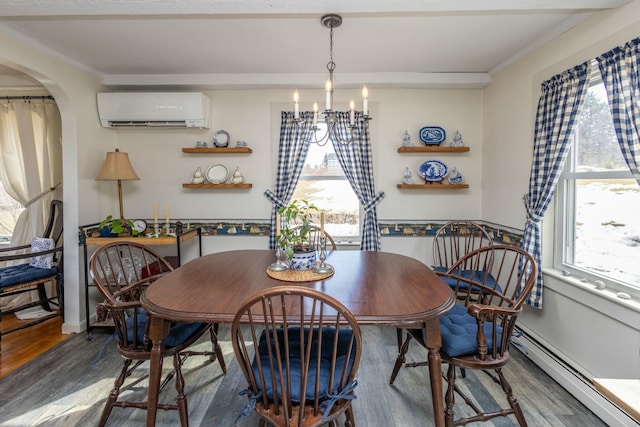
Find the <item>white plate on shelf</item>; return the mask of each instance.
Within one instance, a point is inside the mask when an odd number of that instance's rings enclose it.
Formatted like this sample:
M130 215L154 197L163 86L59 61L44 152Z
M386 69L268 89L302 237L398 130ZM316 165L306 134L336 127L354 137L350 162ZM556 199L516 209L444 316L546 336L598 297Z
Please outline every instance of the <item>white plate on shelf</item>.
M448 172L448 168L443 162L436 160L428 160L421 164L419 168L419 175L427 181L434 182L442 181Z
M230 138L229 133L224 130L219 130L219 131L215 133L213 142L215 147L227 147L230 141Z
M228 169L224 165L220 164L215 164L208 168L206 173L206 177L209 182L213 184L220 184L224 183L227 179L228 175Z

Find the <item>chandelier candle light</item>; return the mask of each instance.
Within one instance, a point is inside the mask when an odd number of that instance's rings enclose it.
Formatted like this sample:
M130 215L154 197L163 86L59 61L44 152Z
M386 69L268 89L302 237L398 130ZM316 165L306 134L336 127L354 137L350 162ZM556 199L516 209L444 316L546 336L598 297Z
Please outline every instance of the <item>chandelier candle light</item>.
M355 103L352 99L350 102L349 121L349 128L350 132L345 133L338 130L338 120L336 112L333 109L333 94L334 90L333 75L336 65L333 59L333 29L338 27L342 24L342 20L341 16L334 14L330 14L321 17L321 24L330 29L330 59L327 65L329 76L325 84L325 109L323 113L327 129L326 133L321 137L318 136L318 103L313 103L313 117L310 130L310 138L303 137L303 140L308 143L315 143L322 146L331 140L344 145L351 143L357 138L364 128L368 128L368 122L371 118L368 113L368 90L366 86L363 86L362 93L362 113L358 120L356 120L355 107ZM294 104L294 120L297 126L305 122L300 119L299 102L300 98L297 90L293 94Z

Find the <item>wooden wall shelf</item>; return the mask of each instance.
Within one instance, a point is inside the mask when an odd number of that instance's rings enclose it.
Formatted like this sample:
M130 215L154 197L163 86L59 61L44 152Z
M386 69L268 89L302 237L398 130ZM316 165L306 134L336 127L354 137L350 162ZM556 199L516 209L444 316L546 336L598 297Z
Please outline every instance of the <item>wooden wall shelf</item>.
M454 153L463 152L467 152L471 149L466 146L459 147L443 146L403 146L398 148L398 153L413 153L436 152L447 152Z
M231 184L227 183L223 184L217 184L205 183L201 184L183 183L182 186L184 188L192 188L215 189L239 189L252 188L252 184L248 183L236 184Z
M434 183L436 184L397 184L397 188L402 189L409 189L430 190L437 190L460 189L465 189L469 188L469 184L440 184Z
M182 153L207 153L211 154L212 153L219 154L242 153L252 153L252 149L249 147L211 147L205 148L191 147L189 148L182 148Z

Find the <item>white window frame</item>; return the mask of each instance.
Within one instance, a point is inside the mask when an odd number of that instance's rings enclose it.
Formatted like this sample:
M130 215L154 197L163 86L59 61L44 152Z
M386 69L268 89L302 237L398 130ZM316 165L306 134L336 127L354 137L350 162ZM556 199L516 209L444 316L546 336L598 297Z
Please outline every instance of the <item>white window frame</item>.
M338 245L359 245L361 240L361 234L363 218L363 214L362 207L358 201L358 234L351 236L344 236L331 234L331 236ZM349 186L357 202L357 197L350 185L346 176L347 175L337 176L304 176L301 174L298 181L345 181ZM326 131L326 126L325 128L323 119L319 117L318 120L318 125L322 128L321 132ZM330 144L333 148L332 141L326 141L326 144ZM310 145L309 150L313 144L313 143L309 143ZM297 188L298 183L296 185Z
M603 289L629 296L635 299L640 299L640 285L635 285L585 269L573 264L572 256L575 239L574 235L576 219L575 184L577 179L633 179L632 173L627 169L623 171L589 171L579 172L575 171L576 162L574 144L572 143L563 171L560 176L557 187L554 201L555 205L555 225L553 233L554 245L553 267L561 271L563 275L573 277L582 282L586 281L594 285L596 289ZM592 77L591 85L601 84L601 80Z

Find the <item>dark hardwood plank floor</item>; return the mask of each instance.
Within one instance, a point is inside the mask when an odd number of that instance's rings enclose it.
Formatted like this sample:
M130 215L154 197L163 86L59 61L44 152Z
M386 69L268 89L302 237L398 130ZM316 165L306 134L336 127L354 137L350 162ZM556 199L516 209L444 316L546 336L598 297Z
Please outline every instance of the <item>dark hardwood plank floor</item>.
M83 333L73 336L0 380L0 426L86 426L97 425L105 399L121 366L121 360L107 330L95 329L93 341L87 341ZM365 348L358 377L360 382L354 407L357 424L362 427L433 426L427 367L402 369L393 387L387 382L396 354L395 329L387 327L363 326ZM196 357L187 360L184 369L190 421L191 426L253 426L257 424L255 415L234 422L246 403L246 398L237 394L246 386L234 356L229 336L229 326L223 325L220 331L220 339L229 373L223 375L218 364L207 363ZM518 396L530 426L543 427L570 426L606 426L599 419L515 349L512 358L505 370ZM462 381L463 386L473 388L476 399L487 405L495 405L494 399L502 403L500 392L487 376L468 372L467 378ZM145 414L143 410L114 408L108 423L112 426L144 426ZM126 393L146 396L146 363L139 372L134 372L125 388ZM176 411L159 411L158 426L174 426L180 424ZM482 425L514 426L516 421L511 417L496 420ZM170 401L176 394L172 383L161 393L161 401ZM424 350L417 346L408 355L421 360L425 355ZM457 404L456 411L467 411L462 404ZM171 365L170 360L165 360L165 369ZM207 346L203 340L197 347Z

